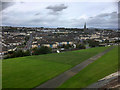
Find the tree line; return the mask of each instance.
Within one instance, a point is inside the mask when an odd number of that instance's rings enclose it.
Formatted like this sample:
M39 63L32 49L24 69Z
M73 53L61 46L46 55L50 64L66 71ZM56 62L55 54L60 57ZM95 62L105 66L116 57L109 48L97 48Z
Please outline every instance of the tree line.
M44 46L39 47L41 48L34 48L30 50L26 50L26 51L19 49L21 50L13 51L9 51L7 55L7 56L4 57L4 59L12 58L21 57L34 55L38 55L45 54L52 53L52 49L48 47Z

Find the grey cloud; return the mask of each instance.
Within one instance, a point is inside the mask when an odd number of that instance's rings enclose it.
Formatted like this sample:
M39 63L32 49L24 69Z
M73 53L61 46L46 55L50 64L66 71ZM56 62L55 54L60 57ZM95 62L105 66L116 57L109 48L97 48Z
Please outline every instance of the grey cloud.
M59 15L61 13L57 12L49 12L49 14L54 15Z
M94 17L90 17L88 18L92 18Z
M112 17L117 17L117 12L113 12L111 13L105 13L97 15L96 17L103 18L108 16L109 17L114 18Z
M10 2L1 2L0 0L0 7L1 7L0 11L1 11L15 4L15 2L13 2L13 0Z
M33 17L27 22L30 23L28 22L35 23L43 23L41 22L52 24L50 23L54 22L58 20L58 16L54 16L46 15L40 15L38 16Z
M101 14L96 17L104 17L109 16L109 13L103 13L105 14Z
M113 12L111 13L106 13L100 14L92 18L89 18L87 23L91 26L100 27L117 27L118 22L117 24L118 19L118 15L117 12Z
M22 4L26 2L20 2Z
M65 9L68 9L66 8L68 7L63 4L59 4L61 5L49 6L45 8L48 9L56 13L61 11Z
M46 18L48 19L42 18L35 18L37 19L33 19L28 22L33 22L35 23L38 22L36 23L41 22L49 22L50 23L56 20L55 18Z
M39 13L37 13L33 15L35 15L36 16L41 14Z

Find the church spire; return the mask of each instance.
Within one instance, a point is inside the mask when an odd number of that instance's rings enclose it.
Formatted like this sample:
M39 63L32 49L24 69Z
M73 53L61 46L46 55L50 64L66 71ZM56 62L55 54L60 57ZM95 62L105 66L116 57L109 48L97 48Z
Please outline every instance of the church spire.
M86 29L86 23L85 21L84 28L84 32Z

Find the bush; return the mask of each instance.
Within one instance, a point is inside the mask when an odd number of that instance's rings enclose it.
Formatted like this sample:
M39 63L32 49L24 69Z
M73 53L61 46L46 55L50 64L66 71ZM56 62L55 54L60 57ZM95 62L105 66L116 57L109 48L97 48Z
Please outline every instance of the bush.
M72 45L68 44L66 46L65 44L65 49L68 49L72 47Z
M10 51L7 56L4 57L4 59L13 58L17 57L30 56L31 54L31 51L29 50L25 51L25 52L21 50L17 50L19 51L14 52L16 51ZM32 54L35 55L45 54L52 53L52 49L48 47L43 46L39 48L34 48L32 51L34 52Z
M81 49L85 49L86 47L84 45L80 44L79 43L76 47L76 48Z
M44 46L39 47L41 48L35 48L33 51L33 55L37 55L44 54L52 53L52 49L48 47Z
M73 45L67 44L65 45L64 43L60 48L63 48L68 49L74 46L71 46Z
M21 57L25 56L26 52L25 54L22 50L17 50L19 51L14 52L16 51L12 51L8 52L8 55L3 59L13 58L17 57Z
M24 56L30 56L31 54L30 50L28 50L24 52Z
M99 46L100 43L98 41L92 40L88 40L89 46L91 47L95 47Z
M14 55L16 57L23 57L24 56L24 52L21 50L19 50L15 52Z
M3 58L5 59L12 58L9 56L11 55L8 55Z

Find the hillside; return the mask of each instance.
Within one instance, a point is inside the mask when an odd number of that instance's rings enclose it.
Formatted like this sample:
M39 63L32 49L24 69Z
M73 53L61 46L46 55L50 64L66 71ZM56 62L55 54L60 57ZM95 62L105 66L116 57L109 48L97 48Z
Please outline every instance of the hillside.
M96 61L89 65L77 74L68 80L59 87L62 88L84 88L89 85L93 83L98 81L100 79L108 75L117 71L118 69L118 47L115 47L114 49L104 55Z
M97 48L93 48L82 50L67 52L57 54L59 53L57 53L42 55L36 56L32 56L16 58L9 59L3 60L2 66L3 70L3 77L2 75L3 81L3 88L33 88L39 85L56 76L69 69L85 60L103 51L109 47L99 47Z

